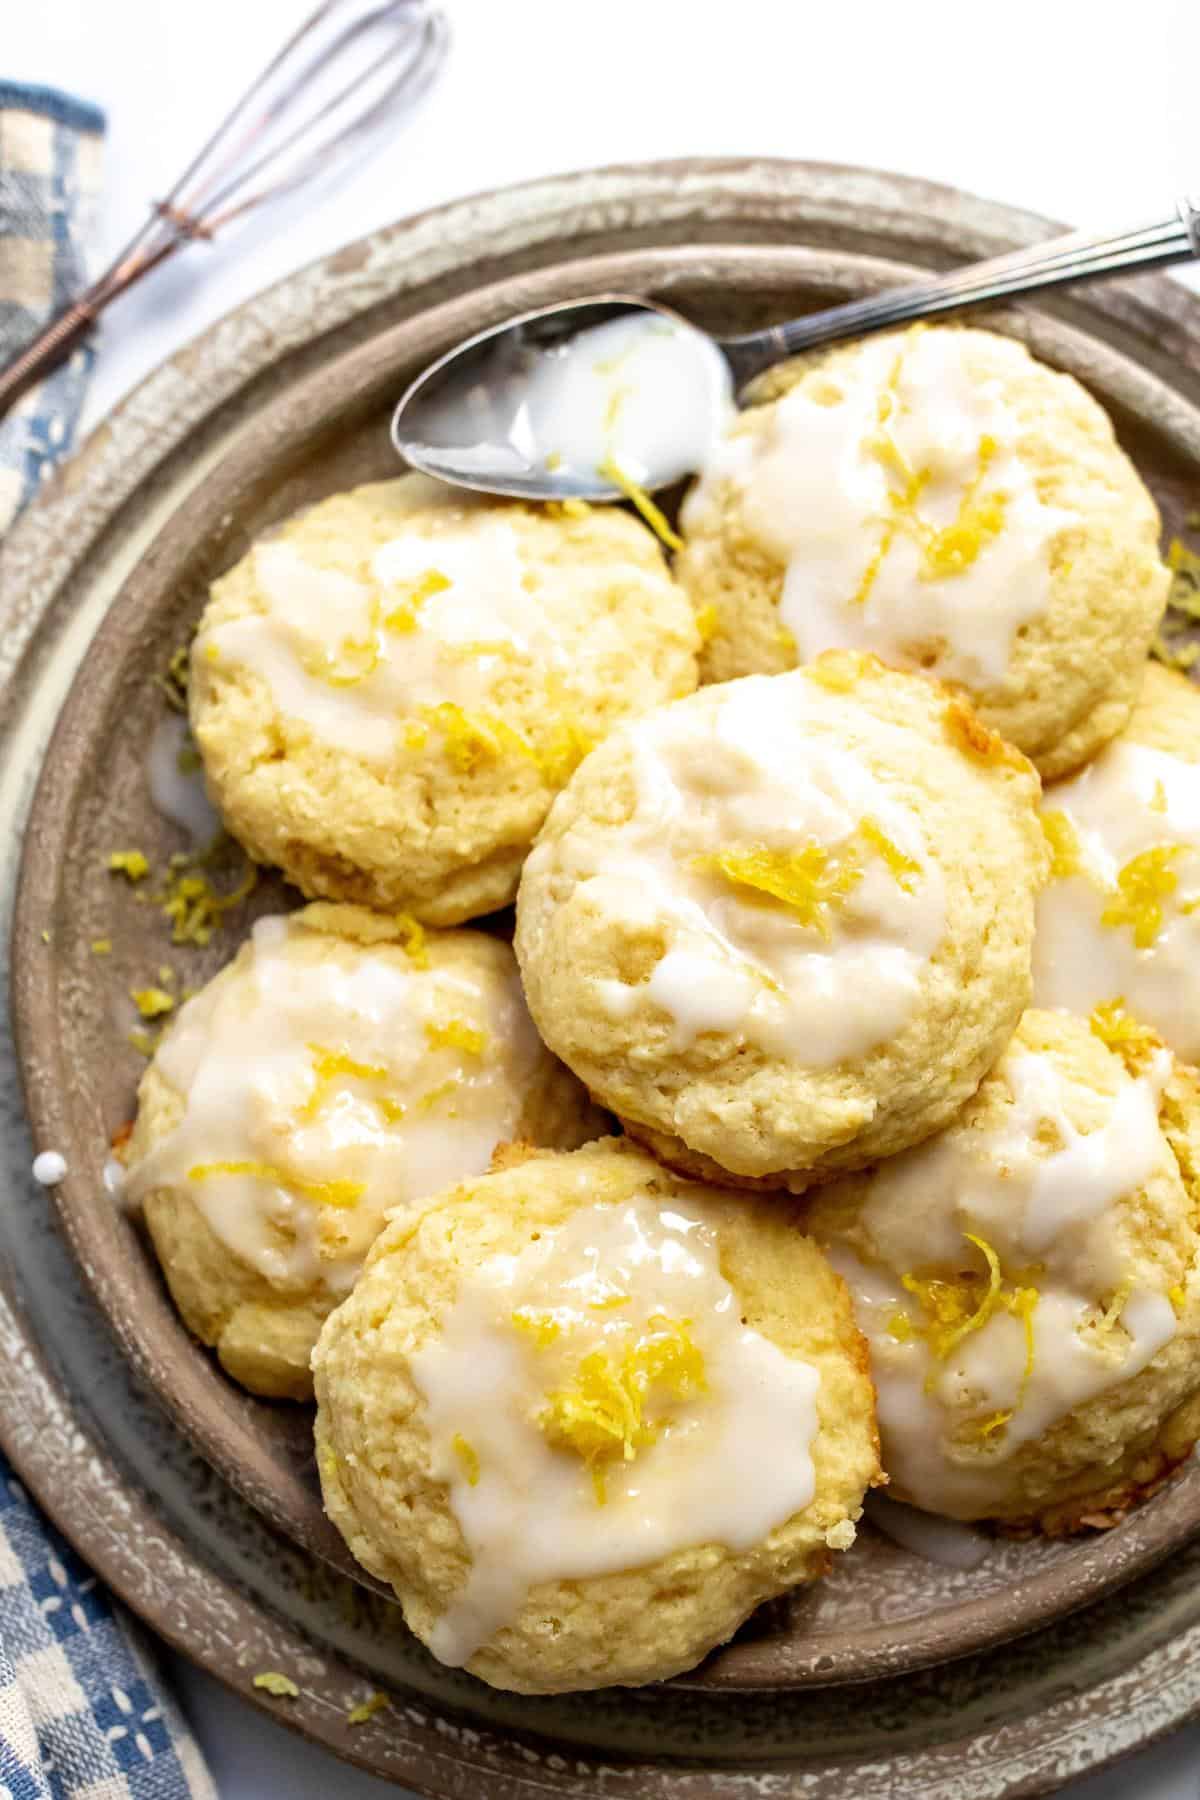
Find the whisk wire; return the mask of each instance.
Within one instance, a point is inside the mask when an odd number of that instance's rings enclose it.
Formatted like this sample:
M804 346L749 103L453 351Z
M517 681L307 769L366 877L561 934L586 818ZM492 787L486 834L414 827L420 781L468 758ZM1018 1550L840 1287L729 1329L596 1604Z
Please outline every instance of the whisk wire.
M395 118L401 106L419 99L441 64L450 38L445 17L436 0L385 0L365 11L359 0L323 0L274 55L195 154L163 198L153 202L144 220L99 276L0 373L0 415L78 343L111 301L188 243L211 240L235 219L300 187ZM329 79L363 40L384 30L391 35L378 54L360 60L343 81L272 142L271 133L295 110L318 81ZM321 42L322 30L333 21L339 29ZM357 111L345 116L358 97L365 96Z

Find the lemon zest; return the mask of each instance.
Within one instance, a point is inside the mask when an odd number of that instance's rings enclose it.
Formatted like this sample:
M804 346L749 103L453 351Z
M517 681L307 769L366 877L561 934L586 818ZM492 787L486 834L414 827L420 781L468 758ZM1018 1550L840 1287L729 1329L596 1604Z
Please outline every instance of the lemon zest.
M253 1675L253 1687L267 1692L276 1697L294 1699L299 1697L300 1690L296 1683L287 1675L277 1671L263 1671Z
M628 476L610 453L598 466L598 473L621 491L668 549L679 552L683 547L683 539L670 525L665 516L646 491Z
M473 1447L461 1433L456 1433L452 1439L452 1448L461 1465L469 1486L474 1487L478 1484L480 1477L480 1463L478 1455Z
M578 497L566 497L558 500L550 500L545 503L545 508L549 516L573 519L580 519L588 516L592 509L588 502ZM561 459L557 466L561 466Z
M615 1461L632 1462L640 1450L656 1442L672 1402L684 1402L708 1390L702 1353L688 1334L690 1322L656 1315L648 1321L648 1331L618 1354L610 1348L595 1349L581 1358L568 1385L550 1392L536 1422L551 1446L575 1452L590 1470L597 1504L606 1503L606 1466Z
M1169 845L1148 849L1131 858L1118 872L1115 894L1101 914L1101 923L1115 928L1130 928L1136 948L1147 948L1154 943L1162 927L1164 914L1163 902L1175 892L1178 886L1178 871L1171 865L1183 854L1184 846Z
M203 947L208 944L225 914L243 902L255 889L258 879L258 866L249 861L237 887L227 895L219 894L206 875L197 870L191 859L185 859L184 863L170 872L165 891L153 899L172 926L172 943Z
M461 1084L460 1078L456 1076L445 1080L426 1092L421 1099L420 1104L422 1111L431 1111L439 1101L456 1092ZM451 1109L451 1116L454 1116L454 1109Z
M1072 821L1066 812L1060 809L1049 809L1039 814L1043 833L1051 853L1050 876L1054 879L1065 879L1082 872L1081 849L1078 834Z
M428 1044L433 1048L447 1047L460 1050L467 1054L477 1056L481 1055L486 1045L487 1035L483 1030L469 1025L461 1019L453 1018L441 1021L432 1020L425 1023L424 1030Z
M494 714L469 714L454 702L444 702L426 710L426 717L442 734L447 755L456 767L469 773L488 760L498 760L511 751L536 761L534 750L528 740L505 721Z
M871 819L864 819L850 836L834 848L812 842L796 850L781 850L759 845L695 858L691 866L703 872L717 872L734 885L747 887L784 903L796 914L802 924L818 931L826 941L831 937L831 913L858 886L863 876L863 849L880 857L903 890L911 893L913 879L920 874L920 865L902 853Z
M364 1183L351 1180L310 1181L285 1172L271 1164L250 1160L218 1160L192 1166L188 1171L188 1179L196 1181L225 1176L241 1176L300 1192L318 1203L339 1207L352 1207L364 1192Z
M162 988L153 986L142 989L130 990L132 999L141 1017L149 1020L171 1012L175 1006L175 998Z
M425 929L417 919L408 913L399 913L394 916L394 922L402 938L402 946L409 959L417 969L426 970L431 966Z
M805 675L814 683L833 693L851 693L859 680L871 669L876 659L862 653L850 651L830 651L824 653L804 669Z
M890 1336L898 1342L905 1342L910 1341L914 1334L913 1322L908 1313L897 1307L889 1317L886 1323L886 1328Z
M439 570L431 567L417 580L404 588L403 596L383 618L384 628L397 634L412 634L418 629L419 615L426 602L435 595L450 588L452 584L449 578Z
M330 1088L339 1076L347 1079L378 1082L389 1079L389 1070L384 1066L359 1062L346 1052L326 1049L319 1045L310 1043L307 1047L313 1062L313 1086L307 1099L300 1108L297 1116L302 1120L310 1121L316 1118L326 1102Z
M1108 1048L1118 1055L1131 1075L1139 1074L1153 1054L1161 1048L1161 1041L1154 1031L1137 1020L1126 1010L1124 998L1118 997L1095 1007L1089 1017L1089 1028Z
M538 1348L544 1348L558 1339L562 1331L561 1323L552 1311L528 1306L515 1309L511 1316L511 1322L516 1329L531 1337Z
M699 608L695 613L694 620L701 645L707 644L717 632L719 624L718 612L715 604L709 603Z
M107 867L110 872L123 874L131 883L138 883L149 873L150 867L148 859L142 851L134 849L126 851L117 851L110 853L107 859Z
M1168 1297L1177 1315L1181 1313L1184 1307L1186 1299L1186 1288L1184 1283L1177 1283L1168 1288Z
M135 1028L127 1034L127 1042L143 1056L149 1058L153 1056L157 1047L157 1039L155 1035L141 1028Z
M859 824L858 833L864 843L884 861L889 871L903 891L911 893L915 879L921 875L921 864L904 854L870 817L866 817Z
M376 1689L368 1698L351 1709L346 1715L347 1724L352 1727L365 1723L390 1704L388 1695Z
M97 956L106 956L111 954L113 947L112 940L108 938L98 938L93 940L90 947L93 954Z

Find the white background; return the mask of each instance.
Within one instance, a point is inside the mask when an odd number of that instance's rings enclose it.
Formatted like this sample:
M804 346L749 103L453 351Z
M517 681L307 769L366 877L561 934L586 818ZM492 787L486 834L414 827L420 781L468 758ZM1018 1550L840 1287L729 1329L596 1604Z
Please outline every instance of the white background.
M761 154L868 164L938 179L1080 225L1124 224L1161 214L1175 192L1200 192L1200 113L1193 74L1200 66L1200 8L1189 0L1006 0L996 7L965 0L579 0L449 0L456 35L450 65L420 111L349 184L308 204L294 202L221 248L196 247L110 314L86 419L91 425L143 374L219 315L290 269L399 216L461 194L566 168L689 154ZM304 0L0 0L0 77L48 82L100 103L110 115L103 247L112 252L281 38L306 14ZM227 1800L351 1800L396 1792L301 1745L193 1672L177 1670L184 1698ZM1071 1792L1075 1800L1196 1800L1200 1793L1200 1727Z

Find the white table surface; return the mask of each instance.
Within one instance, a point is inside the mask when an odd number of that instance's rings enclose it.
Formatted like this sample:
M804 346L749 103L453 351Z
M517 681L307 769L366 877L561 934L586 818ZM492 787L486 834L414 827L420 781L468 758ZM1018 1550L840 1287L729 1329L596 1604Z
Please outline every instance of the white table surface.
M1193 0L1013 0L993 9L956 0L862 0L825 6L797 0L620 0L449 0L456 35L450 65L413 120L335 196L287 211L224 249L194 248L111 314L85 420L89 426L154 365L232 306L297 266L396 217L472 191L572 167L687 154L758 154L873 164L944 181L1082 225L1118 224L1156 214L1174 192L1200 190L1200 131L1195 96L1200 10ZM51 83L98 102L109 112L105 248L113 251L269 52L307 12L309 0L2 0L0 76ZM362 1800L398 1791L310 1749L193 1670L174 1664L180 1690L225 1800ZM1110 1772L1075 1785L1072 1800L1195 1800L1200 1791L1200 1725Z

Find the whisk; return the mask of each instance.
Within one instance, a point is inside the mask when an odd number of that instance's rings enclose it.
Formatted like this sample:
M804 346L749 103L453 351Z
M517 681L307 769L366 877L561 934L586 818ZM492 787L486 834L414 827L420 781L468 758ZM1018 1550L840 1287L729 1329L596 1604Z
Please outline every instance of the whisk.
M355 148L361 150L428 86L443 59L449 36L444 14L433 0L385 0L364 12L360 0L323 0L249 87L163 199L154 203L145 221L102 274L0 372L0 416L80 343L109 304L189 242L210 240L230 222L294 190ZM379 52L365 62L362 49L370 34L383 35Z

